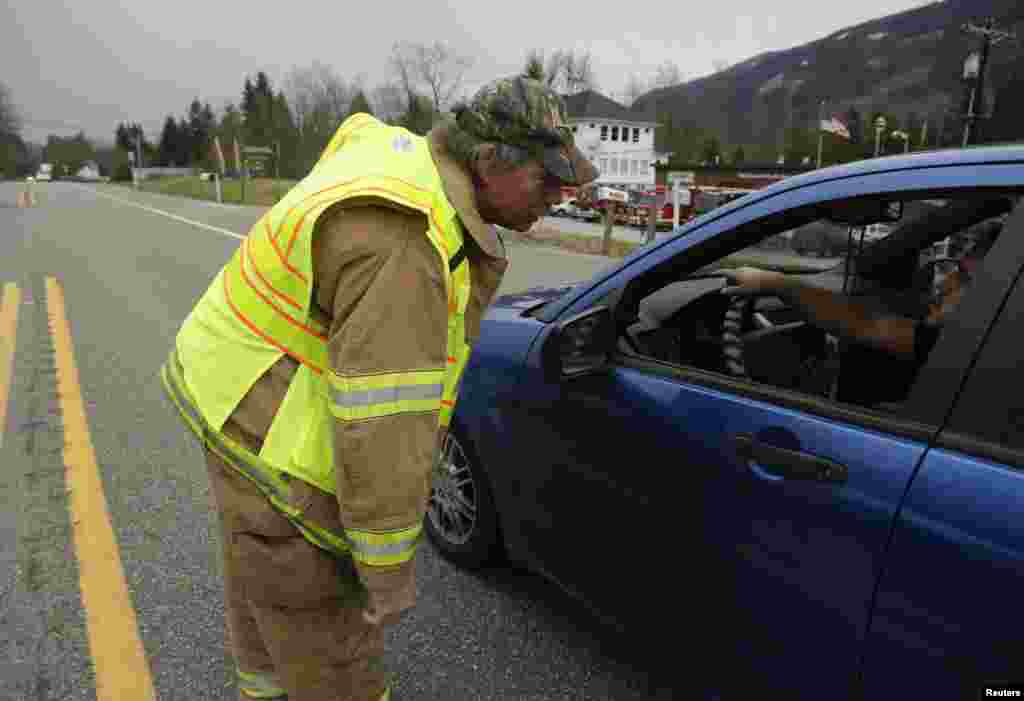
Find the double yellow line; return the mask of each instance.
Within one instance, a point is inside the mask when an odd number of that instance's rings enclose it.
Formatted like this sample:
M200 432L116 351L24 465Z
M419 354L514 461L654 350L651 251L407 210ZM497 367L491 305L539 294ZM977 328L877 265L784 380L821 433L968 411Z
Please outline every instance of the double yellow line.
M50 332L55 351L58 388L63 419L65 480L69 491L69 509L79 570L81 599L86 616L90 649L94 667L98 701L156 701L151 674L138 631L134 608L128 590L90 435L61 285L50 276L46 281L46 300ZM17 285L9 283L4 286L0 312L0 442L6 427L6 411L12 375L20 295Z

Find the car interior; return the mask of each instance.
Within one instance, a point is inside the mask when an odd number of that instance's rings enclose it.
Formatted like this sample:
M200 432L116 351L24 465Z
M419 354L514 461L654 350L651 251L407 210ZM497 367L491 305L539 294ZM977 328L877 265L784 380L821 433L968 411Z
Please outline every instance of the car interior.
M719 269L737 264L771 267L743 261L743 255L758 250L759 242L784 232L791 242L803 226L827 226L845 228L846 244L839 258L818 259L794 256L786 272L800 274L804 283L851 296L875 312L924 320L935 297L935 286L959 256L934 256L935 243L946 240L971 242L972 232L980 225L1003 219L1014 208L1018 194L984 192L950 199L909 199L904 202L849 200L794 212L759 223L759 238L754 227L746 227L713 261L681 276L671 263L633 282L622 291L615 310L620 352L839 401L898 413L911 388L919 365L911 358L904 359L849 340L841 339L807 322L801 313L778 297L732 298L720 293L726 282ZM881 220L894 224L889 234L870 242L864 240L865 228Z

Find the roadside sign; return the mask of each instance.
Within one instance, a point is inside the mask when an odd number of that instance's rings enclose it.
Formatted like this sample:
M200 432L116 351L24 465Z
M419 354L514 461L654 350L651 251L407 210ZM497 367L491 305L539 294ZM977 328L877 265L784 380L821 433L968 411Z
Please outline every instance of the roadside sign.
M674 171L667 174L667 183L671 186L678 186L682 185L689 186L695 184L695 172L691 171Z

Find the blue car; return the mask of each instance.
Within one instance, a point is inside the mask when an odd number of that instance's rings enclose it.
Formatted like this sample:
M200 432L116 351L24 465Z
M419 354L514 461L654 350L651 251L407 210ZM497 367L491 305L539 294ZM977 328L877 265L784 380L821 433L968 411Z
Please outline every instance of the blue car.
M465 374L450 434L437 464L426 530L441 553L462 566L479 567L501 554L547 577L625 635L662 640L687 669L706 669L708 698L975 699L1024 681L1024 385L1020 368L1024 345L1024 205L1024 146L994 146L869 160L796 176L711 211L585 282L501 297L492 305ZM807 284L847 294L876 315L923 320L932 308L937 283L961 262L955 257L936 260L934 250L966 251L986 231L999 233L954 311L944 319L930 352L904 357L834 334L779 297L729 297L721 268L738 264L783 269Z

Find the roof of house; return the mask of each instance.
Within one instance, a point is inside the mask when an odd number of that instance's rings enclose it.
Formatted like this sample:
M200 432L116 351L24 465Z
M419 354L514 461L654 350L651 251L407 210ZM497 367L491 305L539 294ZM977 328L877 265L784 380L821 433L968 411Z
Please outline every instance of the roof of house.
M601 119L608 119L633 122L654 122L653 117L646 113L636 113L623 105L593 90L586 90L579 93L563 96L565 102L568 118L573 119L584 119L588 118Z

